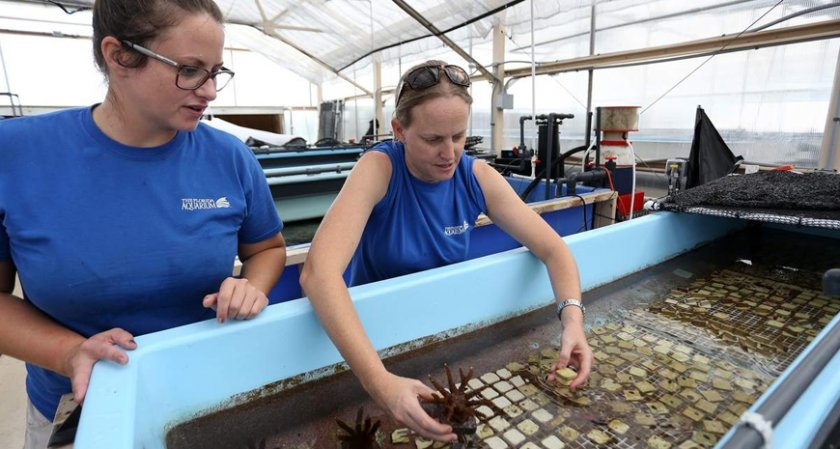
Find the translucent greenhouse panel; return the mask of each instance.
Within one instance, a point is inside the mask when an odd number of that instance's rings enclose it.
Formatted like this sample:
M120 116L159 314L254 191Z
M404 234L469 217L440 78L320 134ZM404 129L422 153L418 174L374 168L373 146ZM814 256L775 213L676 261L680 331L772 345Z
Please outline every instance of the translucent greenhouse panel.
M243 106L258 107L301 106L316 106L318 102L310 90L310 85L309 81L285 68L272 62L260 54L248 51L227 50L224 55L225 64L229 67L235 67L236 74L232 81L232 85L219 92L217 98L212 104L216 106Z
M4 68L8 78L8 89L19 96L21 103L26 106L56 106L60 107L90 105L103 99L107 90L105 79L96 66L93 59L90 39L66 39L49 37L0 34L0 42L3 52ZM33 55L48 55L48 58L33 57ZM5 91L7 86L4 82L0 90Z
M627 0L598 3L596 15L596 54L659 46L728 35L733 37L747 30L756 30L770 24L775 29L840 18L840 8L818 8L831 2L808 0L791 0L781 3L776 0L709 1L677 2L667 0L649 1ZM796 15L809 10L814 12Z
M687 157L690 149L697 105L703 107L735 154L749 161L768 164L793 164L803 167L814 167L817 163L840 40L827 40L718 55L704 64L705 57L663 63L594 71L593 106L641 106L640 130L629 135L638 156L645 160L662 160L672 157ZM553 112L575 114L575 119L566 120L560 128L561 152L582 144L585 136L587 72L572 72L553 75L541 75L536 78L536 113L541 114ZM514 95L514 109L505 111L504 141L499 148L508 149L519 143L519 116L531 114L531 79L525 78L512 83L507 92ZM477 124L475 133L484 135L489 146L489 93L478 96L476 101L487 102L486 109L474 105L473 121ZM526 145L531 149L536 131L531 123L526 123Z
M317 140L318 132L319 118L318 111L297 111L294 110L283 113L284 121L284 129L288 130L288 134L294 135L304 138L309 144L313 144Z
M370 98L358 98L349 100L344 103L343 125L343 142L360 142L368 128L374 114L373 103Z
M586 130L586 112L587 78L586 72L571 72L556 75L538 76L535 84L536 98L535 107L537 115L553 113L573 114L575 118L564 120L559 129L560 153L584 143ZM517 80L507 91L514 96L514 108L505 112L505 122L504 141L500 149L509 149L520 143L520 116L532 116L532 85L530 77ZM533 120L525 121L524 133L526 146L530 149L536 148L537 142L537 129Z
M314 83L318 83L334 75L328 73L324 67L294 48L273 37L267 35L254 28L242 25L228 24L226 28L226 39L234 46L243 47L260 54L275 64L292 71Z

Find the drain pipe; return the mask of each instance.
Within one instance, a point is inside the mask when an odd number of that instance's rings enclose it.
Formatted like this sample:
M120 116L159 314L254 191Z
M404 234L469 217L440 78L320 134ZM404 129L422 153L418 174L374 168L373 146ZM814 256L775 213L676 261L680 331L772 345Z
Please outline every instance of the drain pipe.
M520 116L519 120L520 132L520 144L518 148L519 152L526 150L527 148L525 144L524 131L524 122L528 120L534 120L534 115L530 116L524 115L526 116Z
M557 113L549 113L547 117L548 122L547 125L546 151L545 172L546 187L545 194L545 199L547 200L551 198L551 192L550 194L552 175L552 157L551 157L555 135L559 139L558 127L562 122L562 120L575 118L573 114ZM560 196L559 183L557 186L557 196ZM542 118L542 115L537 117Z
M552 197L551 193L552 167L552 154L555 129L554 121L556 116L553 112L548 114L546 129L546 160L544 161L545 173L545 201Z
M576 194L576 186L577 182L595 182L602 181L607 178L606 169L601 167L586 171L577 172L566 179L566 187L567 185L566 194L569 196Z

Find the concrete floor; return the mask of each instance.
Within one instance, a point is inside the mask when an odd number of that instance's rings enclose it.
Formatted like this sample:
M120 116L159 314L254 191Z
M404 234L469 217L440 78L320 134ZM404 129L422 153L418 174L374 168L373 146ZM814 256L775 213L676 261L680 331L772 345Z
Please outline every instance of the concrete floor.
M25 367L23 362L8 356L0 356L0 449L19 449L23 447L25 428L26 394L25 389ZM14 293L19 296L21 294L18 287Z
M26 396L24 387L25 371L24 363L20 361L7 356L0 356L0 449L19 449L23 447L25 424Z

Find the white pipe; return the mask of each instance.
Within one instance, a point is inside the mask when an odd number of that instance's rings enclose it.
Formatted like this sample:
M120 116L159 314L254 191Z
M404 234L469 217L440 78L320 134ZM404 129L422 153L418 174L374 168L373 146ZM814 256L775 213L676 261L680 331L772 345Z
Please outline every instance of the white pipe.
M536 100L535 77L536 77L535 48L534 18L535 14L535 9L534 0L531 0L530 5L530 26L531 48L531 81L532 99L531 116L533 119L533 125L529 125L531 132L531 148L534 153L531 166L533 176L537 176L535 172L537 152L535 148L536 146L536 108L535 104Z
M630 207L629 211L628 220L632 220L633 216L634 208L634 203L636 187L636 165L635 160L632 166L631 187L631 193L630 191L631 196Z
M833 170L840 170L840 52L838 56L835 71L835 76L824 130L818 167L822 169Z
M632 220L633 216L634 208L634 204L636 189L636 156L632 145L628 142L630 149L633 161L631 169L631 196L630 207L628 216L628 220Z
M595 145L594 146L594 142L591 146L586 149L582 157L581 162L581 171L585 171L585 167L584 165L586 161L588 156Z
M358 97L354 97L354 140L360 135L359 130L359 124L358 101ZM346 138L346 132L343 140L341 136L337 136L338 140L342 141L346 141L350 140ZM353 78L354 84L356 81L356 70L354 67L353 74ZM356 92L354 87L354 89L354 95Z
M473 136L473 107L472 102L469 107L469 131L468 136ZM472 54L473 52L473 39L471 35L469 38L469 53ZM469 92L470 98L473 98L473 91L474 83L471 83L469 87ZM399 64L399 69L398 73L402 74L401 67L401 57L400 55ZM399 52L401 52L401 45L397 47ZM395 93L395 97L396 95L399 93ZM395 111L396 109L396 103L395 105Z
M10 83L2 50L2 45L0 45L0 65L2 65L3 71L6 87L6 91L11 95L12 91L11 90ZM12 113L14 116L14 108L12 108Z

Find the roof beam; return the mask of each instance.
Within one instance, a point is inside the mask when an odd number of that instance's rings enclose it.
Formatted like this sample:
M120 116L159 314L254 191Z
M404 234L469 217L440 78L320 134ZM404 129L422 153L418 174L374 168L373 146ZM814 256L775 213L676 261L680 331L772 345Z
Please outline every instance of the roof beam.
M622 22L596 29L595 33L632 25L636 25L661 20L710 11L743 3L747 3L754 0L735 0L727 3L723 3L712 6L704 6L672 13L649 17L627 22ZM543 41L534 43L533 47L555 44L562 41L591 34L591 26L589 30ZM531 45L525 45L510 50L515 53L525 50L530 50ZM595 14L590 11L590 18ZM592 10L593 4L588 7Z
M454 51L475 66L483 75L483 79L488 79L501 85L503 83L497 77L465 51L461 48L453 41L447 37L421 14L409 5L404 0L393 0L393 2L402 9L410 16L416 20L434 35L436 36Z
M840 18L810 24L756 32L732 36L726 36L692 41L683 43L589 56L551 63L541 64L536 67L536 74L550 74L582 70L610 68L646 62L650 63L680 57L694 57L717 53L730 52L840 37ZM520 78L531 76L531 67L513 69L505 71L505 77ZM483 75L477 75L473 79L485 79Z
M255 27L265 34L274 38L293 48L344 80L362 91L368 96L374 96L372 92L356 82L356 81L341 73L335 68L331 66L316 56L310 53L279 34L276 29L277 27L267 16L263 7L261 0L254 0L257 6L263 23L263 28Z
M308 52L290 41L279 34L274 30L259 30L264 33L288 45L333 73L340 78L348 82L365 93L368 96L373 96L373 92L372 92L349 77L341 73L331 66L314 55Z

